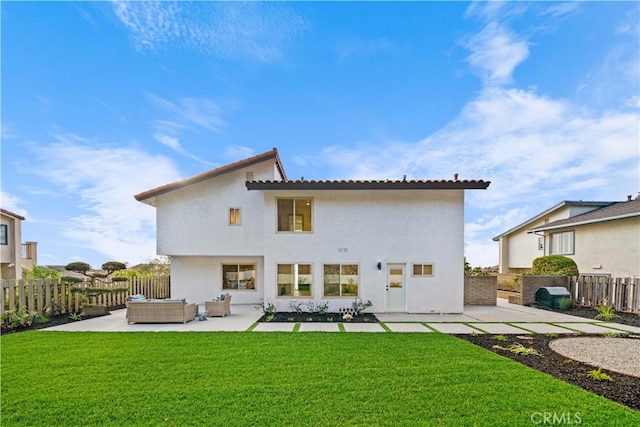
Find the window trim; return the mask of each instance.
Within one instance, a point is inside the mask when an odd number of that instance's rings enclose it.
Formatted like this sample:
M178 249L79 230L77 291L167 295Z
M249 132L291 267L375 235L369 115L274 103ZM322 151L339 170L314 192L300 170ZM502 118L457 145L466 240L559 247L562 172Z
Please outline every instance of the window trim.
M276 209L275 222L276 222L275 227L276 233L283 234L310 234L314 232L314 221L315 215L314 213L315 201L313 197L298 196L292 197L275 197L275 211ZM279 200L293 200L293 211L291 215L289 215L290 219L302 215L297 213L295 205L297 200L306 201L310 201L310 230L307 231L303 229L301 230L295 230L295 219L294 222L293 230L280 230L279 227L280 216L279 211Z
M241 217L241 209L238 207L230 207L229 210L229 225L232 226L239 226L242 224Z
M231 291L250 292L254 292L257 290L258 264L254 262L222 262L221 265L220 272L222 281L221 283L221 287L223 291ZM235 282L238 282L238 287L236 288L231 287L225 288L225 280L224 273L225 275L224 266L237 266L237 273L240 273L240 266L252 266L254 271L253 284L253 288L240 288L240 280L236 278Z
M554 233L550 233L549 238L549 255L575 255L575 230L568 230L566 231L562 231ZM558 237L565 234L569 234L571 236L570 241L570 251L568 251L562 246L560 251L556 253L555 248L554 237Z
M360 298L361 292L361 272L360 263L354 262L323 262L322 265L322 298ZM356 282L357 290L356 295L343 295L342 288L343 285L342 280L342 267L347 265L355 265L357 268L357 284ZM338 265L340 270L339 276L338 287L339 295L326 295L325 270L325 265Z
M276 285L276 298L283 299L302 298L306 299L309 298L313 298L314 284L314 264L311 262L277 262L275 271L276 277L275 283ZM278 280L279 271L278 273L279 266L295 266L295 265L299 266L303 265L305 266L309 266L310 269L311 283L309 283L309 295L295 295L295 288L292 289L292 294L280 294L280 284ZM294 274L294 279L295 281L295 273L291 273ZM298 287L300 284L298 282Z
M435 275L435 267L434 263L430 262L419 262L417 263L412 263L411 266L411 277L418 278L423 278L434 277ZM425 266L429 266L431 269L431 273L429 274L424 274ZM421 274L416 274L414 269L418 266L422 267L421 268Z
M8 226L5 224L0 224L0 228L4 231L0 234L0 245L8 245L8 239L9 241L8 234Z

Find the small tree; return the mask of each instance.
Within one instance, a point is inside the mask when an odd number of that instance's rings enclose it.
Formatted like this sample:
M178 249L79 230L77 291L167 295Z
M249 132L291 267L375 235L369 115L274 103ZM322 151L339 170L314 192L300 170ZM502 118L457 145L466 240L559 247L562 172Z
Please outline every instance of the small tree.
M539 275L546 276L544 275L567 276L578 276L579 274L578 267L573 259L560 255L550 255L539 257L533 260L531 274L534 275Z
M138 277L161 276L170 276L170 258L165 256L161 256L147 263L139 264L125 271L118 271L114 276L127 277Z
M88 263L82 262L73 262L66 265L64 270L72 271L79 273L87 277L91 280L91 285L95 286L98 280L104 283L111 283L110 277L114 272L126 269L126 265L123 263L114 261L110 261L102 264L101 269L107 273L97 272L90 272L91 267Z
M79 273L87 277L91 280L91 287L76 287L72 288L72 292L78 292L84 295L85 298L90 298L90 302L93 303L96 297L101 294L126 291L128 288L114 288L110 287L104 288L95 287L98 281L105 284L110 284L114 281L122 281L122 278L117 278L111 279L111 275L118 271L126 269L126 264L114 261L110 261L102 264L101 269L105 272L91 272L91 266L84 262L76 262L70 263L65 266L65 270L72 271ZM79 278L65 277L62 279L71 282L79 282ZM124 278L125 282L128 279Z

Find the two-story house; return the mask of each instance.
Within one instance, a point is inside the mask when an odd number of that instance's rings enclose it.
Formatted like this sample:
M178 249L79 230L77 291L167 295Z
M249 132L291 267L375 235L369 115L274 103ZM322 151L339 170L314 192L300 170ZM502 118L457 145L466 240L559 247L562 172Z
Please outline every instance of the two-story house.
M463 311L464 189L487 189L489 181L452 180L314 181L287 179L277 149L136 195L137 200L155 207L157 215L157 252L171 257L171 295L202 304L223 292L232 293L234 303L272 303L281 311L288 311L291 300L319 303L326 300L331 311L348 306L357 298L371 301L376 312L455 313Z
M21 243L22 223L25 219L24 217L4 209L0 209L0 269L1 278L7 280L17 280L22 278L22 247Z
M629 196L625 202L603 202L563 201L519 225L497 236L493 240L499 242L500 273L519 273L529 271L535 258L546 255L563 255L574 259L581 275L605 275L615 277L630 277L640 275L640 199L633 199Z

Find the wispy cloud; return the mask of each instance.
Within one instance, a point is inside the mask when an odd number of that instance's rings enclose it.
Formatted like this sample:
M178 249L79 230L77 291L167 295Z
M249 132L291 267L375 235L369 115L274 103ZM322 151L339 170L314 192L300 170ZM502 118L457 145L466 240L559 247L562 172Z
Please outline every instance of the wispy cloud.
M178 103L173 103L150 93L148 96L153 105L172 114L172 119L158 122L161 126L168 127L178 128L195 125L218 133L225 123L222 117L222 112L220 106L214 101L207 99L197 99L185 97L180 99Z
M482 18L485 23L479 32L468 37L464 44L469 50L468 63L484 83L477 96L463 107L457 117L437 131L419 141L373 141L352 147L338 146L327 147L316 157L295 159L312 170L320 162L332 171L332 178L400 178L405 174L414 179L449 179L457 172L462 179L482 179L493 181L487 192L468 192L468 207L480 212L489 206L499 213L491 218L482 216L466 225L467 252L486 266L497 262L497 248L491 238L562 200L573 198L608 200L622 200L626 194L635 194L640 172L638 162L639 154L638 103L623 101L595 111L569 100L538 93L537 89L516 87L512 71L527 59L530 34L518 34L500 20L506 14L510 20L524 11L520 4L516 10L498 2L488 2L484 8L475 4L468 15ZM620 69L613 67L601 67L597 81L620 81ZM568 6L547 12L550 20L571 13L574 9ZM628 79L621 83L621 89L633 95L634 83ZM637 66L627 63L628 67L637 75Z
M0 191L0 206L4 209L19 215L27 217L28 213L27 210L21 207L20 205L24 204L24 200L20 199L20 198L9 193L4 191Z
M140 50L160 51L172 48L178 48L214 57L236 60L255 60L263 62L272 62L281 58L288 42L304 29L304 20L289 8L280 4L276 7L268 3L256 2L191 2L184 6L179 2L113 2L113 10L117 17L127 29L135 47Z
M511 83L513 71L529 54L528 44L526 40L520 39L512 32L495 22L491 22L479 33L471 37L465 45L473 53L467 58L473 68L479 71L485 85Z
M110 259L132 262L144 261L155 256L155 210L136 201L132 195L180 179L174 164L166 157L149 154L134 148L110 145L73 135L60 133L52 135L53 143L32 145L31 150L34 166L31 171L45 180L68 198L75 198L76 214L65 219L63 235L79 246L92 249L103 254Z
M148 97L153 105L157 107L165 113L169 113L169 117L164 119L159 119L154 122L154 129L153 138L162 144L172 149L179 154L193 159L205 165L211 166L214 164L204 160L192 154L181 145L180 137L183 132L196 129L203 129L208 131L219 132L226 122L221 118L222 114L221 108L213 101L205 99L181 98L178 103L173 103L157 96L149 94Z

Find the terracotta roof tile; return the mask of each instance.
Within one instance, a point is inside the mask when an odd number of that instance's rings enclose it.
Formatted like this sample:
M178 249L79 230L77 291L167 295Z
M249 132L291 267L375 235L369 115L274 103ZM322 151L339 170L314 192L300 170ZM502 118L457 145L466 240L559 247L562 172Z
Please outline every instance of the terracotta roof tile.
M0 208L0 211L6 215L13 217L20 220L25 220L25 217L19 215L10 211Z
M429 190L470 189L485 189L490 185L490 181L476 180L459 180L454 180L322 180L318 181L312 180L278 181L247 181L246 185L249 190L408 190L412 189Z

